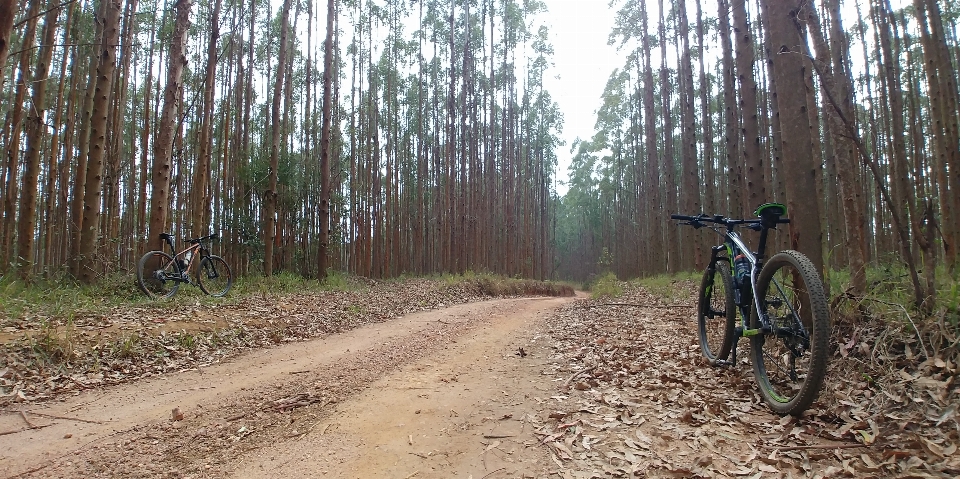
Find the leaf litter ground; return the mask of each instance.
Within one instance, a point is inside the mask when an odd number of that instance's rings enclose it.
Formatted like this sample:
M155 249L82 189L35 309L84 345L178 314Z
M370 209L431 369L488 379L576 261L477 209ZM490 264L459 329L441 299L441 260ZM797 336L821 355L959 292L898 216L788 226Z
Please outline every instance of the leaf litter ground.
M205 384L186 381L178 396L195 398L196 406L165 410L165 416L131 422L113 432L73 442L68 454L36 461L28 470L36 477L258 477L302 475L349 477L385 457L396 458L374 477L746 477L954 477L960 473L954 362L932 359L908 368L871 368L867 348L849 347L833 358L826 391L803 419L772 415L757 395L749 363L730 368L709 368L701 359L695 334L693 284L677 282L670 300L627 284L622 298L572 301L541 317L490 319L524 308L521 302L431 319L428 327L376 341L339 358L335 368L306 368L292 363L283 377L203 399ZM281 297L276 306L250 305L235 312L270 345L280 333L262 326L280 321L284 331L324 331L301 335L348 343L350 331L371 323L394 323L421 302L439 308L483 297L459 290L461 301L426 293L430 299L402 299L433 287L420 284L413 289L371 290L364 296L311 305L317 298ZM200 362L194 357L173 355L160 365L128 366L134 379L152 375L175 380L200 371L176 373ZM51 430L73 421L66 414L42 416L23 402L7 404L7 419ZM28 389L58 399L108 386L105 382L80 388ZM350 313L357 323L318 326L327 309ZM438 430L432 436L419 429L407 435L393 432L390 425L401 420ZM319 451L324 460L284 456L301 443ZM429 401L451 401L455 391L461 398L455 409L441 411ZM371 430L367 437L351 427L353 417ZM433 374L430 384L411 381L426 370ZM403 438L400 444L376 443L390 434ZM226 356L200 356L212 368ZM499 337L483 328L502 323ZM467 344L483 345L468 357ZM375 396L392 388L394 396ZM359 303L368 313L354 314ZM0 437L12 440L21 432ZM72 414L88 411L81 405Z

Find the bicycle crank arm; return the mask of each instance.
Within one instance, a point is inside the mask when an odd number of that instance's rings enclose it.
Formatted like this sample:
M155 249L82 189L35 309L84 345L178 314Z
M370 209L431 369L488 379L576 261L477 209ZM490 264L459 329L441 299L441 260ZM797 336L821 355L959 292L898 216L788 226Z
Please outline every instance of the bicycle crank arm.
M738 337L748 337L755 336L761 334L768 334L771 329L762 327L754 329L744 328L738 325L735 329L735 335Z

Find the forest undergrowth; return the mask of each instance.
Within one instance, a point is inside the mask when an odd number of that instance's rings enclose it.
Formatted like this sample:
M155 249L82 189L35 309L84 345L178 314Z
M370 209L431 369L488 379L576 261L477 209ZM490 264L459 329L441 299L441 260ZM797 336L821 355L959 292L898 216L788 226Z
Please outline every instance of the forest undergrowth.
M291 275L240 281L226 298L211 298L188 287L169 301L146 300L130 278L112 278L95 287L28 287L16 282L0 286L0 407L17 402L32 402L64 394L171 372L204 367L250 349L326 336L368 324L386 321L405 314L498 297L530 295L573 296L572 285L469 273L428 278L406 278L384 281L348 276L334 276L324 284Z
M944 282L939 289L937 307L928 315L910 308L909 289L906 277L888 269L871 270L869 293L859 299L836 293L831 303L832 332L829 371L825 386L815 407L807 416L835 427L826 434L836 440L850 437L865 445L877 445L884 452L874 463L877 467L869 467L859 472L893 471L880 466L885 461L892 464L902 461L906 449L926 451L925 460L940 461L950 458L955 468L960 462L956 459L960 442L960 420L957 409L960 404L960 389L956 383L960 359L960 314L957 309L958 291L956 282ZM638 289L670 303L680 300L695 304L698 278L661 276L623 284L611 275L601 279L594 288L594 298L608 296L612 302L621 294L628 296ZM740 342L742 362L747 358L747 342ZM844 291L843 283L835 278L834 291ZM898 473L904 473L909 465L901 464ZM691 325L695 326L695 315L691 314Z

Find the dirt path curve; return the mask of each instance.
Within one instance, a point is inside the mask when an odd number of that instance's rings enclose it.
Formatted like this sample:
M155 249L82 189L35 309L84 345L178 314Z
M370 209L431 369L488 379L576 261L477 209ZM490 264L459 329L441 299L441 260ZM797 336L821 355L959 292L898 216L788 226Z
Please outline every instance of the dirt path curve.
M0 419L0 431L13 431L28 425L37 428L0 436L0 472L1 477L419 477L539 477L548 466L549 454L537 445L527 418L556 391L553 377L543 373L551 350L546 341L540 341L544 317L573 298L523 298L487 301L405 316L313 341L292 343L268 350L253 351L227 363L131 383L99 391L85 391L76 396L29 409L4 411ZM184 417L173 421L174 408Z

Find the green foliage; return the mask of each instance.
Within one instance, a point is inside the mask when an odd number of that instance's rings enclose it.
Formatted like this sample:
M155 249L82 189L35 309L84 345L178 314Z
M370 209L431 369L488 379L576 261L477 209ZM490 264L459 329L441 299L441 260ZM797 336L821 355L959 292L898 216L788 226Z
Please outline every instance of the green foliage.
M143 339L139 332L129 334L125 335L116 341L108 344L106 348L109 356L125 359L135 358L140 355L143 348Z
M623 293L622 285L614 273L608 272L596 280L590 288L592 299L607 298L613 298L620 297Z
M67 363L76 356L76 344L73 332L73 328L71 324L61 332L56 326L49 322L44 322L36 333L26 338L26 347L39 357L45 364L54 364Z
M909 315L922 330L925 322L940 322L939 318L943 318L943 326L952 328L955 334L960 334L960 280L951 276L944 266L937 267L936 275L936 299L930 315L925 316L914 307L914 298L913 287L908 271L902 264L895 263L869 267L866 272L867 286L865 297L858 301L838 300L843 298L851 280L849 272L845 270L832 270L827 273L830 286L830 296L837 308L835 312L842 318L858 317L866 315L900 323L907 320L905 313ZM921 284L925 285L925 278L921 272Z
M131 276L122 274L114 274L104 278L95 286L80 285L68 279L35 282L29 286L18 280L5 278L0 281L0 323L4 323L8 320L28 315L51 316L71 318L79 311L96 310L112 306L141 300L144 295L140 292Z
M700 272L683 272L671 275L659 275L642 278L635 280L636 284L642 287L651 293L669 300L680 299L689 299L688 288L678 288L676 283L685 282L691 282L695 283L699 282L700 276Z

